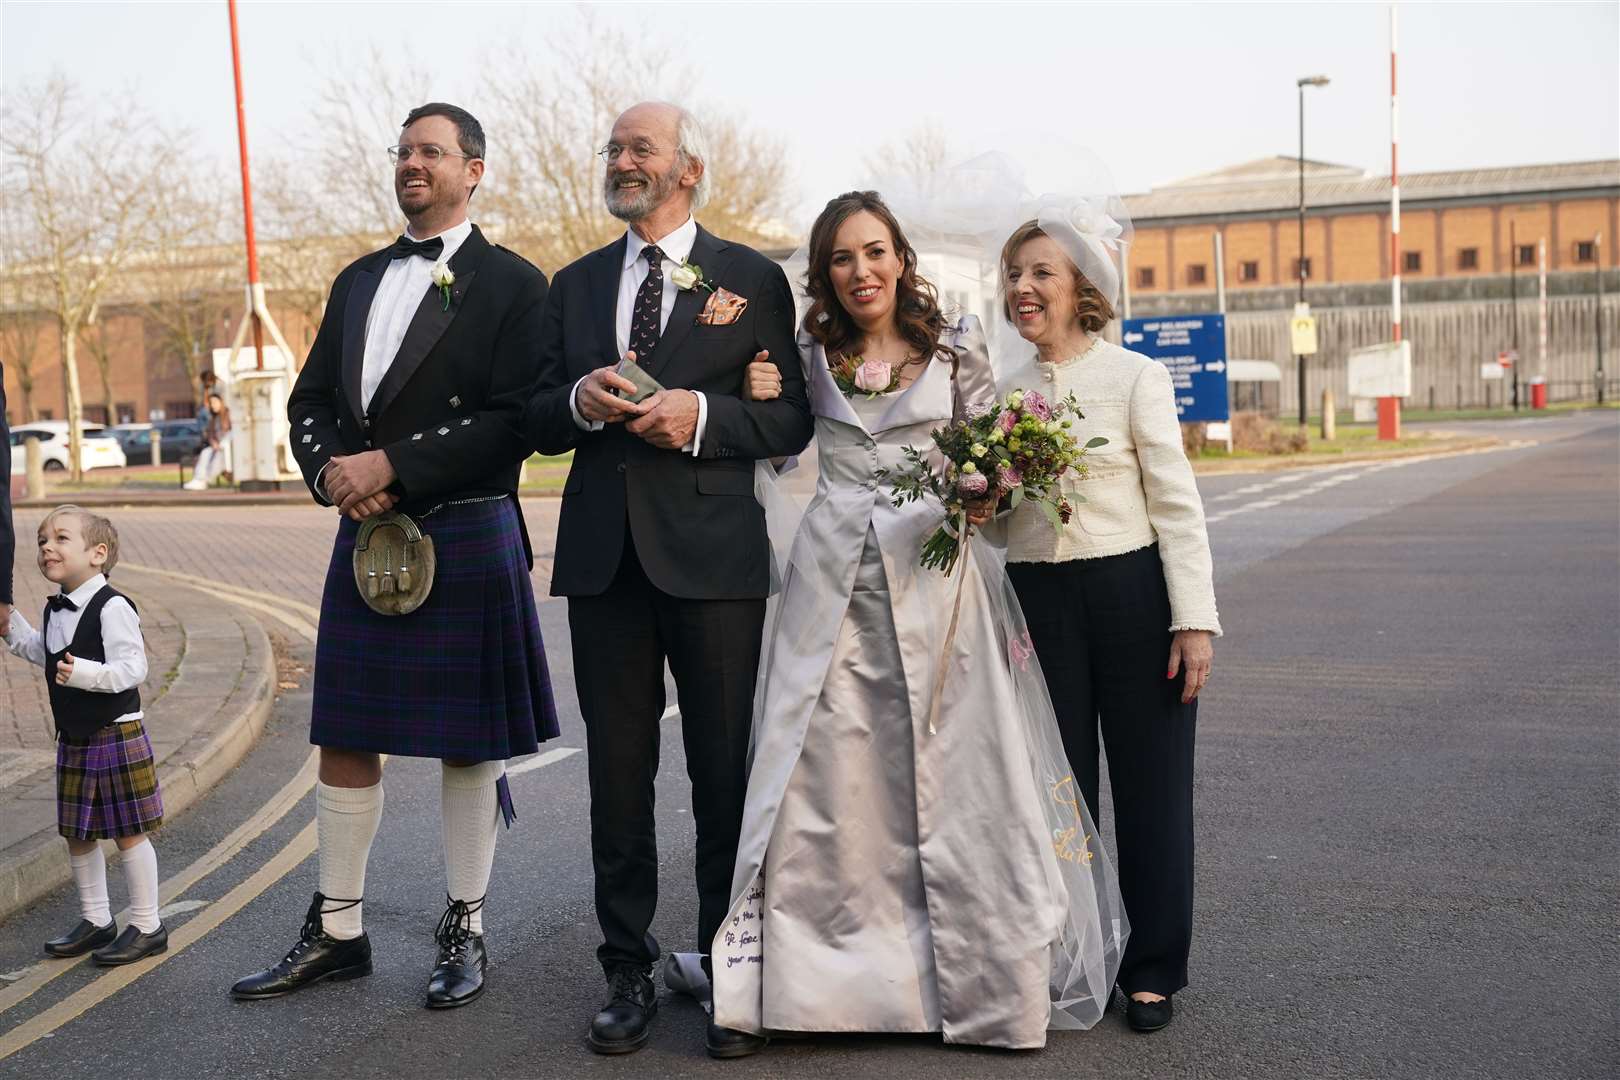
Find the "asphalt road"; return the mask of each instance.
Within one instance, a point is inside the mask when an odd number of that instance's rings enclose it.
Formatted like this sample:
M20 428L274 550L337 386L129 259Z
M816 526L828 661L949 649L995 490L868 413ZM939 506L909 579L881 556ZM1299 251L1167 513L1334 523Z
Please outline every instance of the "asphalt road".
M378 965L373 977L263 1004L231 1004L224 992L234 977L273 961L294 939L316 877L297 843L313 812L309 795L178 899L205 904L166 916L174 929L219 924L114 994L100 971L81 964L8 1007L7 993L40 977L38 942L77 918L66 889L0 927L0 1044L28 1042L0 1064L0 1076L381 1077L697 1075L947 1077L1247 1077L1608 1076L1620 1071L1620 783L1620 417L1611 411L1495 428L1536 444L1488 453L1204 480L1226 636L1201 713L1198 770L1199 897L1191 979L1171 1030L1145 1038L1127 1031L1117 1009L1090 1033L1055 1033L1046 1051L1018 1054L945 1047L932 1038L785 1039L741 1066L704 1057L700 1009L667 995L649 1048L623 1059L598 1058L585 1048L584 1030L601 997L591 905L583 754L560 756L513 778L521 821L502 837L486 920L493 963L490 992L471 1008L431 1014L419 1005L443 894L435 764L401 759L389 763L386 817L372 857L366 908ZM221 523L188 510L130 511L120 517L133 562L209 574L272 597L315 603L329 518L267 507ZM262 810L307 761L307 688L285 692L265 740L215 794L164 830L157 848L164 877L178 873ZM663 893L655 931L668 948L691 948L695 920L688 788L679 738L670 730L661 780ZM561 603L541 607L564 722L562 739L542 749L582 747ZM549 506L529 504L531 531L549 539ZM293 659L308 663L309 644L282 625Z

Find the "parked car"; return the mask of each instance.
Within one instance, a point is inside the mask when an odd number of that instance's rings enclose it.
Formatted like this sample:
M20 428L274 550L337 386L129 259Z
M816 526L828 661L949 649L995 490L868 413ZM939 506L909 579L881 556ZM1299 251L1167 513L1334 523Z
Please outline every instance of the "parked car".
M143 464L151 462L151 444L153 431L161 433L162 460L167 464L198 454L203 438L203 425L194 418L143 423L119 424L109 430L119 442L129 462Z
M33 437L39 439L45 469L53 471L67 469L69 465L68 436L68 422L51 420L30 422L12 428L9 441L13 448L11 472L18 475L26 471L26 440ZM127 458L117 439L98 424L84 424L80 463L83 469L126 466Z
M150 444L150 433L154 426L150 423L131 423L116 424L105 430L116 439L130 461L139 461L147 455L143 448Z

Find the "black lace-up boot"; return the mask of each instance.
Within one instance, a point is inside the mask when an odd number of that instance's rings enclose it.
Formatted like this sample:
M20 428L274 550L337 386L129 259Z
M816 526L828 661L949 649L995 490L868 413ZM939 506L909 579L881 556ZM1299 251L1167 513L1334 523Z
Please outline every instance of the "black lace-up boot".
M633 966L611 968L607 973L609 1000L592 1021L589 1037L590 1047L599 1054L624 1054L640 1049L648 1038L650 1022L657 1012L656 991L648 969Z

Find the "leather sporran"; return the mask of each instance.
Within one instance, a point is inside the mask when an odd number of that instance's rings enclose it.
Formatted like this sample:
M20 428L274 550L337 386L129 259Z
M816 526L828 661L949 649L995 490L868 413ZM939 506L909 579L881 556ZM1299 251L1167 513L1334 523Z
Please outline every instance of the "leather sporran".
M411 613L425 602L432 588L436 567L436 559L433 541L412 518L402 513L385 512L366 519L361 525L355 542L353 561L355 583L362 601L372 610L383 615L402 615Z

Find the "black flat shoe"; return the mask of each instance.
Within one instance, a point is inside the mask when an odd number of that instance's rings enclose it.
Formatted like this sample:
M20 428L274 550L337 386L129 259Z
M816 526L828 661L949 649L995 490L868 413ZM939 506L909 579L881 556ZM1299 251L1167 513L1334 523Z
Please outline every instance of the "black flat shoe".
M90 953L92 961L100 966L118 966L133 963L149 956L165 953L168 947L168 930L161 923L156 931L145 933L132 925L125 928L112 943Z
M1130 1027L1136 1031L1145 1033L1157 1031L1170 1025L1173 1015L1173 1005L1170 996L1158 1001L1140 1001L1127 996L1127 1020Z
M435 938L438 945L437 961L428 983L426 1006L435 1009L452 1008L467 1004L481 995L485 987L484 979L487 966L487 955L482 934L473 934L470 929L470 913L474 909L464 902L452 900L436 931Z
M97 927L87 919L81 919L76 926L66 933L45 942L44 949L47 954L60 958L72 958L110 944L118 937L118 929L115 922L109 922L105 927Z
M718 1026L711 1021L707 1026L706 1035L706 1048L710 1057L720 1059L738 1058L753 1055L764 1049L768 1042L767 1037L724 1027Z
M372 973L372 958L369 938L364 932L356 939L340 940L327 935L322 928L320 915L327 898L317 892L309 910L298 941L281 961L272 967L243 978L231 986L230 997L240 1001L260 1000L283 996L324 980L342 981L363 977Z
M650 1022L657 1012L656 992L648 969L632 967L619 967L608 972L609 1001L591 1022L588 1044L598 1054L623 1054L639 1050L648 1038Z

